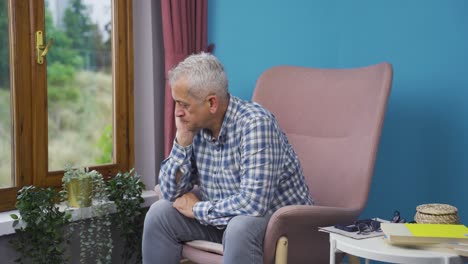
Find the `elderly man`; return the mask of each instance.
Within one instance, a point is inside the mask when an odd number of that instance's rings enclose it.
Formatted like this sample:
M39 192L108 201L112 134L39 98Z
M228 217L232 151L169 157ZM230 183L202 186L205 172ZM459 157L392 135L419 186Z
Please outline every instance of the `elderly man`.
M223 67L214 55L204 53L190 56L169 72L169 79L175 104L175 120L177 131L172 150L168 158L162 162L159 177L162 199L152 205L147 214L144 225L143 246L143 263L179 263L181 255L182 242L193 240L207 240L223 244L224 250L223 263L263 263L263 239L268 220L272 213L281 207L288 205L309 205L313 203L303 176L299 160L273 115L261 106L255 103L245 101L229 94L227 78ZM194 185L199 185L200 199L191 192Z

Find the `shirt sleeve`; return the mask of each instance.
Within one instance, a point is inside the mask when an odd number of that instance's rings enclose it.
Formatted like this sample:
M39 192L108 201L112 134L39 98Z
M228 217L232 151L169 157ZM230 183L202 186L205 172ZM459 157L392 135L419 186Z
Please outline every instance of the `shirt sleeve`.
M201 201L196 203L193 208L193 212L197 220L201 223L207 225L222 226L226 225L231 218L237 215L263 216L267 213L277 185L279 169L281 157L281 146L278 127L271 119L265 117L250 120L242 131L242 138L240 146L241 158L241 166L240 175L241 179L239 191L234 195L227 198L216 201Z
M196 181L196 175L191 161L192 159L192 145L184 147L180 146L174 139L173 147L169 156L169 157L162 162L159 174L159 180L160 188L163 198L170 201L174 201L178 197L192 189L195 181ZM181 173L181 177L178 183L176 181L176 175L179 170Z

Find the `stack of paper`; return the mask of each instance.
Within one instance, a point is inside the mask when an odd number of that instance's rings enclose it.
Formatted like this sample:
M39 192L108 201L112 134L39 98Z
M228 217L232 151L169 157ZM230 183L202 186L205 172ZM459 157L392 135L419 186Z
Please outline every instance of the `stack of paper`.
M384 236L384 234L381 230L364 233L358 232L350 232L339 229L334 226L329 226L325 227L319 227L318 231L330 233L335 233L348 237L355 239L363 239L375 237L380 236ZM390 221L379 218L372 218L372 220L377 221L381 223L387 223Z
M363 239L375 237L380 236L384 236L384 232L375 232L375 231L367 233L352 232L348 232L337 228L333 226L330 226L326 227L319 227L318 231L330 233L335 233L348 237L355 239Z

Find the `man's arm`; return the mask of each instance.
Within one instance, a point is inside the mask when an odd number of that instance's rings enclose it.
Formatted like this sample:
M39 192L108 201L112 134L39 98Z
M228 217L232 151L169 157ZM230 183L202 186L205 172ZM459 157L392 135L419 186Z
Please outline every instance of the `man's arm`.
M193 193L189 192L179 197L174 201L173 206L175 208L181 213L187 217L190 218L194 218L193 207L199 200L197 196Z
M194 205L193 210L194 215L202 224L213 225L226 225L231 218L237 215L263 216L268 210L279 180L278 174L280 171L281 149L279 132L277 126L269 118L258 118L251 121L243 130L243 137L241 147L241 180L239 192L233 196L213 202L207 201L198 202Z
M170 201L174 201L178 197L191 190L196 179L191 161L193 151L192 148L192 144L195 132L187 130L177 117L176 122L177 131L171 152L168 158L162 162L159 175L160 188L163 198Z

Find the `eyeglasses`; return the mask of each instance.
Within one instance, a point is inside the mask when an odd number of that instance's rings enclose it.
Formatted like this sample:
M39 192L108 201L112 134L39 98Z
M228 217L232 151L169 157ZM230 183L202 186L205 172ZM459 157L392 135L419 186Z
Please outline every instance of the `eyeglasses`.
M358 233L356 234L366 235L372 232L382 232L381 228L380 226L381 222L375 220L369 219L365 219L363 220L359 220L354 223L358 230Z
M404 218L402 218L399 211L397 210L395 210L394 213L394 215L391 221L393 223L416 223L416 221L409 221L409 222Z
M394 215L391 222L394 223L406 223L406 219L401 217L400 214L400 212L396 210L395 212L394 210Z

